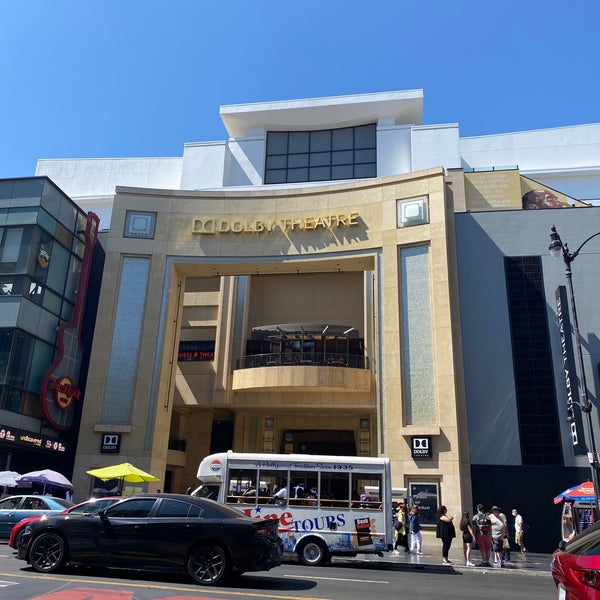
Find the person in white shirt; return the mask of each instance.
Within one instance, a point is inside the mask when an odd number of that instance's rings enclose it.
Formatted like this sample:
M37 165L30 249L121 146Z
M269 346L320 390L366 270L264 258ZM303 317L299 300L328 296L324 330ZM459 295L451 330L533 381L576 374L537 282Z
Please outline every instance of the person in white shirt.
M286 504L287 496L287 487L283 486L285 487L281 487L278 491L273 494L274 502L275 504L280 505L282 506Z
M524 544L524 526L523 517L519 514L517 508L512 508L512 514L515 520L514 522L515 532L515 541L516 545L520 547L521 554L525 554L527 551Z

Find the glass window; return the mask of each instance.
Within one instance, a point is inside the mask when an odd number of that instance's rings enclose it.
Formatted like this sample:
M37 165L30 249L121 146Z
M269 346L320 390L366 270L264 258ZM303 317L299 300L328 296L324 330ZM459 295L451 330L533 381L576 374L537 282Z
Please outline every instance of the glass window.
M276 155L268 157L266 161L266 165L267 169L285 169L287 166L287 155Z
M353 149L353 128L345 128L343 129L333 130L332 135L332 149L335 150Z
M283 183L376 177L377 173L376 154L376 124L330 130L283 132L268 132L264 180L265 184ZM332 169L333 165L351 168ZM310 170L305 167L310 166Z
M355 140L354 147L358 149L359 148L376 148L376 129L374 125L369 125L365 126L360 126L355 128Z
M288 154L288 132L269 132L268 136L269 154Z
M157 517L170 518L188 518L191 505L189 503L176 500L167 499L163 499L160 504L156 514Z
M310 173L309 180L311 181L330 180L330 167L317 167L310 169Z
M36 207L20 207L16 208L10 208L8 214L7 220L7 224L13 224L17 225L28 224L32 224L36 223L38 210Z
M41 387L41 384L48 368L52 363L54 356L54 347L46 342L38 339L34 342L33 358L26 388L29 392L38 393Z
M143 518L147 517L153 507L155 502L155 498L141 498L139 499L131 499L112 506L107 509L106 514L109 518Z
M52 289L62 296L64 291L70 258L70 252L65 248L59 244L53 244L51 258L49 259L48 270L48 276L46 282L47 287Z
M22 295L25 277L21 275L13 275L11 276L0 276L0 296L7 295Z
M310 136L309 132L289 132L289 147L288 151L290 154L299 153L309 153L309 142Z
M293 169L291 168L307 167L309 160L309 154L297 154L295 155L289 155L288 160L288 168Z
M24 387L30 368L31 360L33 352L33 338L21 331L17 331L14 336L8 370L6 380L7 382L17 386Z
M227 490L227 502L240 503L254 503L256 499L256 495L257 491L256 487L257 473L255 469L230 469L229 474L229 478Z
M5 329L0 329L0 381L4 380L6 375L10 354L12 344L13 334L13 330Z
M1 386L0 405L0 409L1 409L16 413L23 413L23 404L24 394L21 390L8 386Z
M354 156L352 150L343 151L333 152L331 156L331 161L332 165L352 165Z
M382 493L381 474L373 473L352 473L352 503L354 508L365 508L381 510L383 509L382 503L383 501Z
M325 131L317 131L311 132L310 141L310 152L316 152L327 151L331 150L331 130Z

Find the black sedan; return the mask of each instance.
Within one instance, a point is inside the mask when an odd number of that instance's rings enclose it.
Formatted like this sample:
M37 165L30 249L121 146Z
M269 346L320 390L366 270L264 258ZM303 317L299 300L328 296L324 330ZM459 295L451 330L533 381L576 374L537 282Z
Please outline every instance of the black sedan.
M201 585L215 585L232 573L267 570L282 563L282 543L278 533L278 519L252 519L235 510L208 499L176 494L142 494L127 498L94 515L53 515L44 520L34 521L27 525L18 548L18 558L27 561L37 572L52 573L67 565L75 565L170 572L184 572Z

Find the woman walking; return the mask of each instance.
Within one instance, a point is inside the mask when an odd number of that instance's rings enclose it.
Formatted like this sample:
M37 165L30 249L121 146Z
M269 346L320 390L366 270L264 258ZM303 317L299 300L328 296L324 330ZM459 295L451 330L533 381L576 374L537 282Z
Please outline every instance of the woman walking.
M437 509L437 514L436 537L442 540L442 556L444 564L452 564L448 557L449 551L452 543L452 539L456 537L455 527L453 523L453 516L447 516L447 507L443 505Z
M459 527L460 531L462 532L463 546L463 551L467 567L476 566L470 561L473 541L474 543L475 536L468 510L467 512L463 512Z
M410 553L413 554L422 555L422 536L420 523L418 515L418 509L417 505L413 505L410 510L408 518L408 527L410 535Z

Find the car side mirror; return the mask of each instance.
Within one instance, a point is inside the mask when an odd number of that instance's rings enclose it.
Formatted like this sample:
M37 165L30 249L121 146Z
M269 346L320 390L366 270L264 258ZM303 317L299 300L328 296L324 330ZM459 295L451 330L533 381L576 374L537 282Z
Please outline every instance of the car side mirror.
M103 510L98 511L98 513L97 513L101 520L107 520L107 518L105 514L105 510L101 509Z
M561 539L558 545L558 549L561 551L565 551L566 546L567 544L568 543Z

